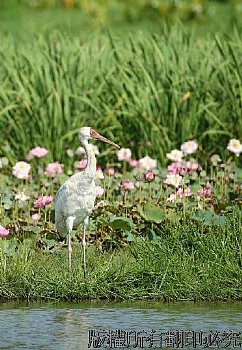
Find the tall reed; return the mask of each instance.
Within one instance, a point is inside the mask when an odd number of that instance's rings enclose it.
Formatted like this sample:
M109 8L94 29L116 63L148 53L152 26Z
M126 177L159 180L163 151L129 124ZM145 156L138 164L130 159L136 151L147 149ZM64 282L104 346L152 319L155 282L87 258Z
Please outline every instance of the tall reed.
M240 138L242 130L241 105L242 93L241 53L242 49L241 36L236 30L229 36L218 35L204 39L199 39L189 30L184 29L180 23L171 29L165 27L159 35L141 34L134 34L122 39L113 37L110 33L97 36L86 43L55 31L46 38L40 36L22 48L16 46L10 38L3 40L0 49L1 64L0 69L0 126L2 139L0 150L2 154L6 153L5 142L10 144L12 151L12 162L23 157L32 146L39 145L47 147L53 160L64 161L66 149L78 144L76 134L79 127L83 125L91 125L107 136L126 147L131 139L138 142L148 140L153 143L148 153L162 162L167 151L188 139L194 138L204 145L204 151L208 152L224 150L230 137ZM136 150L136 156L144 156L147 152L147 147L142 144Z

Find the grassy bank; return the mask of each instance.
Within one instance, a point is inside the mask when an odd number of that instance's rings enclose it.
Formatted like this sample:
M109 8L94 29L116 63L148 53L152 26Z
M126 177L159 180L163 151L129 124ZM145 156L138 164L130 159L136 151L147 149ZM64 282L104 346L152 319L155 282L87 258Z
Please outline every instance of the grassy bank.
M155 240L142 239L128 246L112 251L100 252L92 247L87 248L88 279L84 281L81 265L81 253L80 246L74 246L73 276L70 282L68 278L67 263L67 252L65 248L61 249L58 253L48 254L31 250L33 241L19 247L14 257L2 256L0 274L0 300L21 299L56 299L60 300L95 299L150 299L173 300L242 300L241 256L242 252L242 229L241 224L242 216L241 212L235 208L231 213L229 222L222 228L215 225L209 227L205 225L188 222L180 223L176 225L167 223L160 228L160 233Z

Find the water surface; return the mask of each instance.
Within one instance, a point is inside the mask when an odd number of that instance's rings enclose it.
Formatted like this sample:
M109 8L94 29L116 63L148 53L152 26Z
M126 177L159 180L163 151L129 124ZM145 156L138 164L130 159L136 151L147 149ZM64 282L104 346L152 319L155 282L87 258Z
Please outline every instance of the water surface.
M134 346L137 340L136 349L149 348L161 348L161 332L175 331L176 343L170 344L170 348L186 348L193 349L192 340L192 335L197 338L197 348L205 348L206 343L198 347L198 338L202 336L204 341L206 335L214 336L215 330L219 332L220 341L214 341L213 348L241 348L236 334L227 339L222 339L222 331L242 332L242 304L238 303L208 304L178 303L131 302L119 303L104 302L100 303L64 303L0 304L0 349L9 349L13 350L26 349L67 350L88 349L88 345L93 348L119 348L127 348L127 343L121 343L122 336L130 335L130 349ZM112 331L116 337L110 344L103 338ZM185 346L181 338L186 336L186 333L190 335L190 346ZM99 342L94 341L97 334L104 342L101 347ZM167 336L163 336L163 348L168 345ZM153 329L153 345L149 336ZM146 333L142 343L140 338ZM115 333L116 329L124 332Z

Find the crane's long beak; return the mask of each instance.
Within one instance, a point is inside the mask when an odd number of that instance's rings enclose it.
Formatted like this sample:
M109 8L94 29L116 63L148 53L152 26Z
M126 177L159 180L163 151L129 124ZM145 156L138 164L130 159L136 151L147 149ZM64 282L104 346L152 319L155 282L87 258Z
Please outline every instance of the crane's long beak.
M93 129L91 131L91 137L94 139L96 139L104 142L114 146L117 148L120 148L120 146L111 141L99 134Z

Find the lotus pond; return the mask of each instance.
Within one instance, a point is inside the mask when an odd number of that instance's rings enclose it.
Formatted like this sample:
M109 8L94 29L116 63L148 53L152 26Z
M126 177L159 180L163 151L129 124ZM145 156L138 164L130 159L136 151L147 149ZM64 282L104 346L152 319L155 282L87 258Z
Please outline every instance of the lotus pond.
M86 164L84 151L80 146L76 150L66 149L70 166L58 162L48 163L48 150L38 146L28 152L26 159L10 167L6 157L1 158L1 238L0 243L1 261L1 298L8 298L70 298L74 299L87 298L131 298L193 299L241 298L241 280L240 276L241 256L241 169L236 165L242 149L239 140L231 139L223 155L215 154L206 159L202 147L194 140L187 141L179 148L167 153L167 168L161 167L157 160L148 156L150 143L146 142L147 155L137 160L132 158L132 144L116 153L111 149L107 150L113 162L96 169L96 204L87 233L89 275L90 279L84 282L81 269L81 231L75 231L72 236L75 264L72 281L68 281L66 267L67 246L60 242L54 223L54 196L59 187L74 171L82 171ZM102 157L95 144L96 157ZM213 282L216 275L218 279L217 284ZM171 277L174 285L170 286Z

